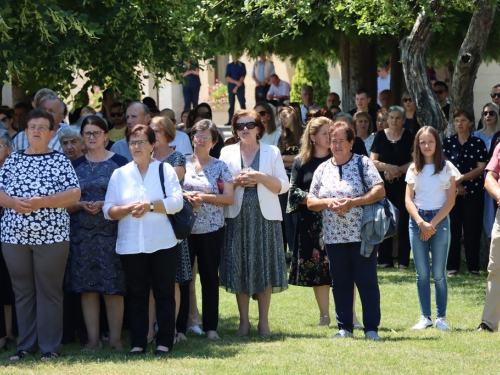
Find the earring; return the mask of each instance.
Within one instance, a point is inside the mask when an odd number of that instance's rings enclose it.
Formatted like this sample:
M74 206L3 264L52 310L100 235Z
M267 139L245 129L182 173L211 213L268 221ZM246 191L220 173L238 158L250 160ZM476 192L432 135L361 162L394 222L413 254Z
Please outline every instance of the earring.
M313 141L311 141L314 146L315 144L315 142Z

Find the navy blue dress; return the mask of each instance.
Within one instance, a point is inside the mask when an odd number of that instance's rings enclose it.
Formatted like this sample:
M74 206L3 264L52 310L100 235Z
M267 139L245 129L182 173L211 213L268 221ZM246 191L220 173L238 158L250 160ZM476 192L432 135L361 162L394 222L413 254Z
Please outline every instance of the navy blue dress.
M91 215L82 209L70 215L70 249L65 276L65 291L71 293L92 292L113 295L125 295L125 280L119 255L115 252L117 235L118 221L105 220L102 211L95 215ZM81 201L104 201L109 181L114 170L128 163L127 159L115 153L110 159L97 163L89 162L84 155L72 162L81 186Z

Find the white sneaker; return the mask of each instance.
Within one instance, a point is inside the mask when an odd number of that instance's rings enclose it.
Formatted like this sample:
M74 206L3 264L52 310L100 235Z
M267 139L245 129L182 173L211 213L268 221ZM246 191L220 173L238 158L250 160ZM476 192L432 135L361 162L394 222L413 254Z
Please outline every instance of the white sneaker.
M432 327L433 325L432 320L429 318L422 316L419 318L419 322L416 325L411 328L413 330L423 330L429 327Z
M331 337L332 339L343 338L352 338L354 334L346 330L342 329L338 331L338 333Z
M202 335L206 334L205 333L198 325L194 325L187 328L187 332L193 333L201 336Z
M443 317L441 318L437 318L436 321L436 328L443 331L451 331L451 330L447 323L445 318Z

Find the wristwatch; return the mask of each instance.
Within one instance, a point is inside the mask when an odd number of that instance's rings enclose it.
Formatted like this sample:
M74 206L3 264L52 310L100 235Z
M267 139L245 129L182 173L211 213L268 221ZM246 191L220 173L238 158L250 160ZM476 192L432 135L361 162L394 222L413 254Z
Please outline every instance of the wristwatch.
M154 210L154 203L152 202L150 202L150 212L153 212Z

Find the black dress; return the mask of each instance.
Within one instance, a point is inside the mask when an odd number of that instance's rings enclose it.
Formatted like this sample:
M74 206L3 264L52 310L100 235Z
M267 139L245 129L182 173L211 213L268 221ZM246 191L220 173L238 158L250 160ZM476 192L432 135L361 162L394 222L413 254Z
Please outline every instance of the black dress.
M398 209L400 214L398 228L399 247L398 252L398 264L404 266L408 267L410 256L410 246L408 224L409 226L409 215L406 209L405 202L405 193L406 189L405 174L398 178L391 180L385 180L383 171L381 174L386 192L386 196ZM376 133L371 152L379 155L378 160L381 162L399 166L409 163L412 159L412 152L414 139L414 135L411 131L404 129L399 141L390 141L387 137L385 130L381 130ZM393 266L392 247L393 238L388 238L379 245L378 264L387 264L391 267Z
M330 155L323 158L314 158L303 165L299 159L296 159L292 167L292 172L287 210L287 212L299 212L298 220L295 230L295 237L292 257L290 265L289 284L293 285L309 287L331 285L331 278L329 270L329 261L324 247L322 229L322 213L309 210L306 205L300 203L307 197L314 173L318 166L332 157Z

